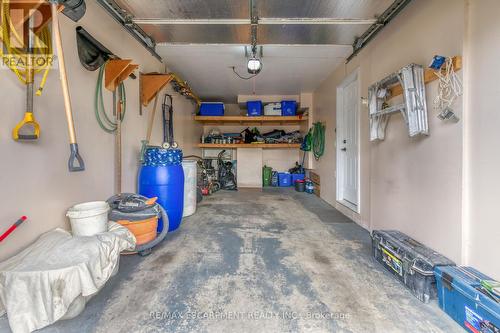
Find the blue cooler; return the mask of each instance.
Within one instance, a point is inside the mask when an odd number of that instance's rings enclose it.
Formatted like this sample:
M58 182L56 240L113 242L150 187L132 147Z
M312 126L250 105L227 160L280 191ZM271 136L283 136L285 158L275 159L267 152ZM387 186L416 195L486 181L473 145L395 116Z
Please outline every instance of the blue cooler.
M470 267L444 266L435 267L435 273L437 285L439 304L440 308L461 325L469 332L494 333L500 332L500 302L494 300L495 294L489 296L481 284L481 280L494 280L487 276Z
M199 114L202 116L223 116L224 114L224 105L223 103L209 102L202 102L200 106Z
M263 106L262 101L247 101L247 112L248 116L262 116L262 114Z
M281 187L288 187L292 186L292 175L289 173L278 173L279 185Z
M282 101L281 104L281 111L282 116L296 116L297 106L297 102L295 101Z

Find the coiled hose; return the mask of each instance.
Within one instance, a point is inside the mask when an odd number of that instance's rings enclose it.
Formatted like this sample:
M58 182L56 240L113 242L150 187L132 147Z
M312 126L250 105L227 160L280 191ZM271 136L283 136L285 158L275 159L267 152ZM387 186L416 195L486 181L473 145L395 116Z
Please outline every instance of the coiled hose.
M104 106L103 95L103 82L106 63L104 65L100 67L97 81L95 93L94 108L96 118L99 125L105 132L110 133L114 133L117 128L117 123L110 118L107 113ZM121 114L120 121L123 121L126 111L126 91L123 82L119 84L118 89L119 100L122 101L122 110Z
M323 157L325 146L325 126L322 122L317 122L313 124L312 135L312 148L313 154L316 160L319 160L322 155Z

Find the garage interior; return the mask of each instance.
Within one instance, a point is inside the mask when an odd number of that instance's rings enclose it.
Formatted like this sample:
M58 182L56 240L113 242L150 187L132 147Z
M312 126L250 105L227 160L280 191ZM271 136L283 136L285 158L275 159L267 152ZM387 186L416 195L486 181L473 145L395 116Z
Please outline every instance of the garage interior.
M494 0L358 0L354 1L198 0L2 0L0 100L4 101L0 124L1 179L0 248L0 332L463 332L500 333L500 227L495 206L500 197L499 114L500 95L498 59L500 55L500 3Z

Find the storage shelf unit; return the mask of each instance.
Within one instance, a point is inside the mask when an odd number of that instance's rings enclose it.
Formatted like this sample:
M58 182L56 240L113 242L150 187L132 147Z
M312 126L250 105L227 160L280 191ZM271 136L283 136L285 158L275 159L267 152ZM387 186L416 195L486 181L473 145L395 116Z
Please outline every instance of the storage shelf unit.
M243 144L211 144L209 143L201 144L202 143L198 144L198 148L219 148L217 149L224 148L232 149L235 148L253 148L274 149L284 149L282 148L296 149L300 148L301 144L290 144L286 143L270 144L259 143Z
M305 116L257 116L253 117L243 116L195 116L194 119L196 121L207 124L252 124L270 125L279 124L283 125L290 124L299 124L300 122L307 121L309 117Z

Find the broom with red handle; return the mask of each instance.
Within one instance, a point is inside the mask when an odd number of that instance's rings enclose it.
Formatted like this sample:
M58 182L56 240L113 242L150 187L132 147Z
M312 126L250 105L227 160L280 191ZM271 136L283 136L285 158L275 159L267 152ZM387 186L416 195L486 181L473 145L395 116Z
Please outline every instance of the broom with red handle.
M6 238L20 225L28 218L25 216L23 216L15 222L10 228L1 235L0 236L0 242L4 240Z

